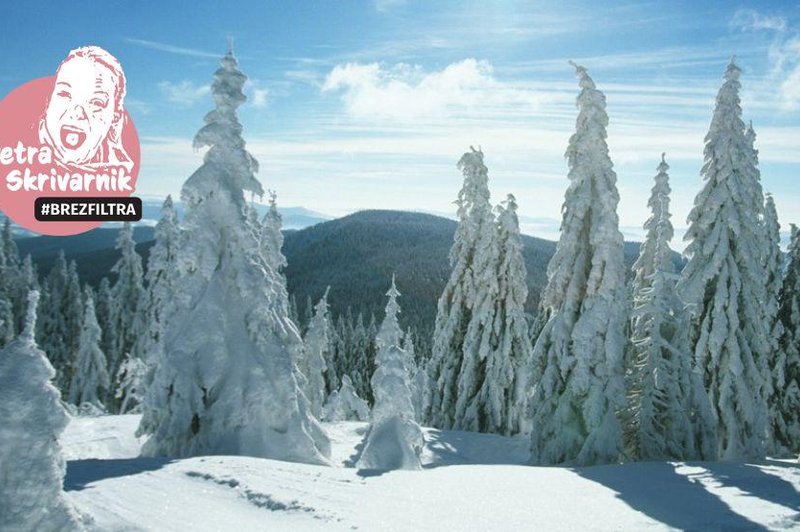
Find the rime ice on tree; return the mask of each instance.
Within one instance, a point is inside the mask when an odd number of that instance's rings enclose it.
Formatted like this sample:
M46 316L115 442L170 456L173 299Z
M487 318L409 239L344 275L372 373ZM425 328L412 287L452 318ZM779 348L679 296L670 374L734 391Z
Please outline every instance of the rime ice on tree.
M463 155L458 164L464 175L464 181L457 200L459 223L450 253L451 275L438 302L430 370L431 378L431 422L442 429L472 427L475 411L472 404L484 378L480 375L481 361L491 347L490 334L493 317L492 303L497 292L495 225L488 186L488 171L483 162L483 152L474 149Z
M423 445L423 439L421 430L414 420L414 415L405 360L407 355L395 344L381 349L376 360L376 370L371 381L375 402L372 412L372 421L362 450L356 465L358 469L379 470L409 469L416 470L421 468L420 457Z
M305 337L305 347L300 369L305 377L305 394L309 401L312 414L319 419L322 417L323 407L326 398L324 373L327 369L326 364L327 352L329 345L328 302L327 304L328 289L316 305L314 314Z
M637 460L691 459L698 458L695 443L693 420L697 418L699 423L705 422L710 410L699 380L691 369L691 356L685 343L683 306L675 294L676 275L669 243L674 233L669 211L669 168L662 155L651 196L648 202L652 215L644 224L647 234L634 267L632 325L632 363L628 393L629 415L626 427L626 440L629 456ZM703 409L695 408L695 399ZM702 395L694 399L695 390Z
M616 414L624 404L623 360L625 307L625 290L622 236L618 229L616 177L606 143L608 118L605 109L605 96L597 88L584 67L575 65L581 91L577 99L579 111L575 132L570 139L566 154L568 160L570 185L565 195L560 239L548 267L548 282L541 296L540 312L543 327L534 347L533 364L538 378L532 399L533 411L531 442L531 463L542 465L567 463L582 465L617 462L621 452L621 429Z
M302 339L288 316L288 301L284 283L259 247L261 228L251 221L244 193L263 195L263 188L255 176L257 161L247 152L236 110L246 99L242 91L245 79L231 50L221 61L221 66L215 73L212 91L216 108L205 116L206 124L193 139L195 148L209 147L202 166L185 182L181 196L187 208L180 239L175 290L165 313L164 352L145 402L146 429L152 433L143 450L146 455L187 456L206 454L235 454L303 462L326 463L330 446L326 436L308 409L308 403L297 384L295 356L302 348Z
M73 512L62 497L62 486L66 469L58 439L68 422L68 417L61 404L59 391L50 383L56 373L44 354L36 345L33 332L35 326L38 292L31 292L25 328L20 336L0 351L0 473L0 530L33 530L45 532L79 529L79 525Z
M356 394L349 376L343 375L340 389L338 391L334 390L328 397L324 410L324 419L329 422L344 421L366 421L369 419L370 411L368 404Z
M774 394L771 399L772 412L772 432L778 452L796 456L800 451L800 230L792 224L791 229L791 238L788 250L788 264L780 293L778 314L782 327L774 368L775 379Z
M689 243L684 253L690 258L676 290L693 316L690 343L696 367L702 372L705 386L718 420L716 457L723 460L758 459L764 456L764 438L766 434L768 381L766 377L769 347L766 323L766 273L763 262L767 240L763 223L764 201L751 140L747 137L741 116L739 70L732 60L726 70L724 83L719 91L705 146L705 163L701 171L705 184L696 197L688 219L689 225L685 238Z
M93 296L91 290L87 289L84 296L85 304L84 316L79 338L79 347L76 357L75 369L69 391L69 402L77 406L90 405L94 408L104 410L103 400L110 388L110 379L107 369L106 357L100 347L102 332L97 321Z

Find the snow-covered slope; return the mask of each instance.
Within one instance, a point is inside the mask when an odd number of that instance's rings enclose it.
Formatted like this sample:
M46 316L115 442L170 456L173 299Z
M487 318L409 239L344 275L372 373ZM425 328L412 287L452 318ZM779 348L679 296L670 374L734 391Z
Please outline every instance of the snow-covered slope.
M525 466L528 441L474 433L425 430L426 447L422 456L424 471L396 471L368 477L351 468L314 466L251 458L214 456L177 460L135 458L140 442L133 435L139 416L74 418L61 439L68 460L67 499L92 516L100 530L354 530L752 530L800 528L800 465L772 460L758 465L734 463L649 463L569 469ZM362 440L367 423L344 422L326 425L332 444L332 463L347 464Z

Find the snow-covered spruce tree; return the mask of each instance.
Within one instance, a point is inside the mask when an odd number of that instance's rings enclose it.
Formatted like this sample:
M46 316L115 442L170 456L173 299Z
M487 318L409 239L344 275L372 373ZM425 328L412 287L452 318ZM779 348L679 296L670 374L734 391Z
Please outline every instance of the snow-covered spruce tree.
M800 453L800 230L792 223L788 256L789 260L780 293L778 316L782 325L778 348L779 356L775 357L776 363L774 368L775 378L774 394L772 398L772 433L776 444L774 449L782 455L796 455Z
M329 345L329 322L327 298L329 289L328 288L317 304L306 334L304 339L305 345L304 355L301 360L300 370L305 377L305 395L309 401L312 414L319 419L321 419L326 396L325 373L328 369L326 362Z
M497 265L498 292L496 297L493 330L497 338L497 345L488 355L486 363L486 375L477 398L479 425L482 431L509 434L519 433L522 420L527 417L527 397L530 386L527 364L532 352L532 348L524 308L528 296L526 267L523 259L516 200L510 193L504 205L497 206L497 242L499 255Z
M348 370L347 371L359 396L364 397L369 403L372 399L372 391L370 388L370 383L371 369L374 365L370 356L371 346L374 340L370 335L364 322L363 314L359 313L357 317L349 339L350 341L347 347Z
M98 323L102 331L101 349L104 353L108 353L112 351L115 344L115 332L110 317L110 311L112 304L110 283L108 277L103 277L100 282L95 297L95 306Z
M415 421L407 371L405 363L406 355L398 345L391 345L382 347L376 358L376 369L371 381L375 401L372 413L372 421L356 465L357 469L372 470L385 470L404 469L417 470L421 468L420 457L424 442L421 430Z
M397 298L401 295L396 286L395 277L393 274L391 286L385 295L389 298L385 310L385 316L382 322L375 338L376 353L385 348L394 345L401 347L403 338L403 332L398 321L398 315L401 311Z
M344 421L366 421L369 419L370 411L368 404L356 394L351 381L348 375L343 375L340 390L335 390L329 395L324 408L324 419L329 422Z
M140 413L146 389L146 383L149 376L148 365L141 359L133 355L128 354L122 363L116 377L115 391L115 398L119 405L118 410L120 414L136 413Z
M270 266L277 272L282 272L288 263L282 252L284 238L282 232L282 217L277 208L277 194L273 191L269 191L270 201L270 206L268 211L264 216L261 223L261 241L262 251Z
M246 99L242 91L246 76L240 71L231 50L222 59L211 86L216 108L205 116L206 124L193 139L195 148L209 147L202 166L183 184L182 197L186 210L179 242L175 289L166 309L163 358L147 391L140 431L151 435L143 448L144 455L187 456L206 454L234 454L313 463L327 463L330 444L320 425L308 411L307 401L298 386L293 355L303 346L298 331L288 317L288 297L279 274L269 265L259 246L260 229L250 222L244 192L263 195L263 188L255 176L257 162L246 150L236 110Z
M682 304L675 295L676 274L669 243L674 234L669 211L669 196L668 167L663 155L648 204L652 213L644 225L647 234L634 267L632 326L632 365L629 376L628 413L625 434L628 457L635 460L682 460L698 458L694 439L693 416L693 378L691 355L685 343Z
M13 284L11 280L13 276L11 272L12 268L7 264L6 255L4 246L0 245L0 347L1 347L12 341L16 334L16 321L13 310L13 305L11 299L11 294L13 290Z
M137 342L144 333L142 320L139 316L140 312L140 307L145 299L144 280L142 262L141 258L135 249L136 244L133 238L133 226L127 221L120 231L115 248L121 253L121 257L112 268L112 272L117 273L117 279L111 289L110 325L114 332L114 344L111 352L107 354L109 365L110 375L116 375L122 362L128 354L133 353Z
M41 315L37 323L37 340L56 371L54 383L66 396L72 377L74 356L77 351L84 311L81 290L75 262L67 263L63 250L60 250L52 269L45 281L46 286L42 289Z
M577 99L579 112L574 133L567 149L570 185L565 195L560 239L548 267L548 282L542 293L540 309L544 325L535 345L532 357L536 383L532 398L531 464L555 464L585 465L617 462L621 453L621 431L617 413L625 404L623 372L625 291L622 236L618 229L616 176L606 143L608 119L605 109L605 96L597 88L584 67L575 65L581 91Z
M486 353L495 346L489 344L494 309L492 303L497 292L495 226L488 186L488 171L483 162L483 153L473 148L459 159L458 166L465 178L457 200L459 222L449 256L452 272L438 303L433 340L432 356L429 367L431 378L431 421L434 426L444 429L473 427L475 416L471 405L482 383Z
M770 386L766 379L768 347L766 322L766 272L764 266L767 241L763 221L764 202L759 175L741 117L739 69L732 60L726 70L724 83L719 91L710 128L705 140L705 163L701 171L705 184L697 196L688 218L689 226L685 239L688 243L685 253L689 259L676 290L693 317L689 346L693 353L695 366L702 372L706 390L718 419L717 458L725 460L758 459L764 456L764 440L767 428L767 392Z
M34 337L38 292L31 292L25 327L21 335L0 351L0 475L0 530L67 531L81 528L76 516L63 498L62 487L66 469L58 439L68 422L68 416L60 401L59 391L49 382L56 374L45 355L37 346Z
M772 456L785 453L781 445L773 436L774 421L780 413L777 399L780 392L776 389L784 386L785 353L780 346L780 341L783 334L783 325L778 316L780 291L782 286L783 278L782 266L783 255L780 249L780 227L773 198L770 194L766 194L764 217L765 230L768 241L764 264L766 272L766 294L767 298L765 303L767 339L770 346L769 356L767 365L769 389L767 390L768 412L769 417L767 426L766 449ZM750 125L747 132L749 137L754 134Z
M105 410L104 401L110 388L110 379L107 367L106 357L100 347L102 332L97 321L93 296L91 290L87 287L84 294L84 316L79 338L78 350L76 355L75 368L69 389L69 402L79 407L86 405L93 409Z
M167 196L162 206L161 217L154 230L155 243L151 249L148 258L146 280L147 287L143 294L143 299L137 315L141 322L137 327L141 334L135 343L134 356L151 365L157 364L160 357L164 330L163 313L174 291L175 279L175 268L177 261L177 247L179 243L180 228L178 224L177 215L171 196Z
M414 342L414 335L410 326L404 334L402 338L402 348L406 355L406 366L408 370L409 380L409 388L411 393L415 416L415 421L421 424L426 420L427 412L429 409L429 401L430 385L425 366L417 363L416 348Z

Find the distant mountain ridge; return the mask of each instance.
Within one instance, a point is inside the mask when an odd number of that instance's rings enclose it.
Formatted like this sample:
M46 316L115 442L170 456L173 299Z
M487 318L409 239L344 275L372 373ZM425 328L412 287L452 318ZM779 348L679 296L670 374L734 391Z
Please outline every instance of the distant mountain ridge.
M404 327L411 326L427 333L432 329L438 299L450 274L449 253L457 223L452 220L429 214L402 211L368 210L324 222L299 230L286 230L283 250L289 262L285 272L290 293L294 295L302 317L308 297L314 302L331 286L329 300L334 316L343 313L350 307L354 313L363 312L366 319L373 313L380 320L386 302L385 293L389 286L392 274L396 275L397 285L402 295L399 301L403 310L399 321ZM30 252L43 274L48 271L59 250L63 248L68 258L78 261L78 271L84 281L94 285L107 274L119 255L113 248L118 233L116 229L103 228L72 237L40 237L19 239L17 243L23 256ZM529 312L535 311L540 291L546 282L546 267L555 250L555 242L523 235L523 254L528 272L529 295L526 307ZM153 227L139 226L134 231L138 251L146 258L152 245ZM639 242L625 242L625 262L629 268L638 254ZM680 256L675 254L676 264L681 264Z

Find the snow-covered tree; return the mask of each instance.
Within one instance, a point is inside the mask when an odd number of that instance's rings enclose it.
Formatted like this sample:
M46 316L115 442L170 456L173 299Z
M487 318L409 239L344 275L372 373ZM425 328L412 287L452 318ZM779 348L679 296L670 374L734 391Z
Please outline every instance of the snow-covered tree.
M783 255L780 249L780 227L773 198L770 194L766 194L764 214L764 221L766 233L768 240L764 264L766 272L766 301L764 306L766 314L765 321L767 337L770 347L767 367L768 373L766 377L770 386L767 391L768 409L769 418L767 428L766 448L769 453L773 455L782 453L781 445L773 435L774 420L779 416L780 407L776 400L780 394L777 388L784 386L785 353L780 346L780 341L783 334L783 325L778 316L779 306L779 298L783 280L782 267ZM754 134L750 125L747 132L749 137Z
M40 288L37 269L30 255L25 256L21 263L12 294L8 295L13 307L13 312L16 319L16 331L21 332L24 328L26 316L27 300L28 295L32 290L40 291Z
M525 314L524 306L528 296L526 267L523 259L516 200L510 193L504 205L497 206L497 236L498 254L497 269L498 291L496 295L493 332L496 337L496 347L488 353L484 380L477 398L478 427L480 431L511 434L520 432L522 419L527 417L527 397L530 384L527 367L532 351L528 325Z
M369 419L370 411L368 404L358 396L353 387L351 379L348 375L343 375L340 390L335 390L329 395L324 408L324 419L329 422L344 421L366 421Z
M148 365L141 359L133 355L128 354L122 363L116 377L115 398L119 404L119 414L136 413L141 412L141 406L143 402L146 389L146 383L148 376Z
M782 325L778 348L778 355L774 357L775 364L773 370L775 377L773 395L771 399L771 417L772 433L775 443L775 450L780 454L797 455L800 451L800 230L792 224L788 256L789 260L780 293L778 316Z
M97 318L102 332L101 350L105 353L111 352L116 342L116 337L110 317L112 303L112 299L110 283L108 277L103 277L99 284L95 298L95 305Z
M149 364L156 364L159 358L163 340L164 325L163 314L169 300L174 295L175 273L177 258L177 249L180 233L176 211L171 196L167 196L162 206L161 217L154 230L155 243L149 253L146 278L147 286L138 314L141 324L137 326L140 335L136 342L135 356Z
M187 456L206 454L235 454L303 462L326 463L331 447L320 425L308 410L308 403L297 382L296 354L302 347L302 339L288 316L288 296L282 279L264 256L259 245L261 230L251 222L244 193L263 195L263 189L256 177L257 161L247 152L236 110L246 99L242 91L246 77L238 68L232 50L222 58L211 88L216 108L205 116L205 125L194 138L194 148L208 147L203 164L183 185L182 199L186 209L178 249L175 290L165 312L164 353L147 393L140 432L151 434L143 449L144 455Z
M100 347L102 332L97 321L93 296L91 290L87 288L84 294L84 313L74 371L69 389L69 402L79 407L86 404L100 410L104 410L104 401L110 388L110 378L107 369L106 357Z
M376 352L392 345L401 346L403 338L403 332L398 321L398 315L401 311L397 298L401 295L397 289L394 275L393 274L391 286L385 295L389 298L385 309L385 316L381 324L375 339Z
M544 465L567 463L582 465L617 462L621 453L621 430L617 414L625 403L623 371L625 309L626 305L622 235L618 229L616 176L606 142L608 121L605 97L596 87L585 68L575 65L581 91L577 99L579 112L574 133L566 151L570 182L562 209L561 236L547 270L548 282L541 295L540 308L543 324L532 357L536 383L532 397L531 463Z
M284 238L282 232L282 217L278 211L277 206L277 194L273 191L269 191L270 202L270 206L261 223L261 241L262 251L269 264L275 271L280 272L286 267L287 261L282 252Z
M37 339L43 350L47 355L56 372L55 385L66 394L72 379L74 357L77 352L84 311L81 290L75 261L68 264L62 249L58 255L50 273L46 279L42 292L41 315L37 323Z
M139 317L141 305L145 297L143 270L141 258L135 249L136 244L133 238L133 226L127 221L120 231L116 244L116 249L122 254L111 270L117 274L117 279L111 289L110 326L114 332L114 344L110 353L106 353L108 359L110 374L115 376L122 362L129 353L133 353L137 342L144 333L142 321Z
M482 370L487 352L494 347L490 343L494 308L493 302L498 290L496 272L497 250L495 238L496 231L488 186L488 171L483 162L483 152L473 149L462 156L458 165L464 176L464 181L457 200L459 222L449 256L452 272L438 303L430 365L431 379L431 418L433 425L443 429L458 428L475 428L476 411L472 405L483 381Z
M417 470L421 468L420 457L423 445L423 438L421 430L414 420L414 414L405 362L407 356L397 344L384 347L379 351L376 362L376 370L371 381L375 403L372 412L372 421L361 452L356 464L356 468L370 470L383 470L406 469Z
M414 342L414 335L410 326L406 331L402 338L402 348L406 355L406 366L408 370L409 380L409 387L415 414L415 421L421 424L427 419L429 409L430 385L425 365L417 363L416 348Z
M329 322L327 296L328 296L328 289L324 294L315 307L315 312L312 318L305 336L305 348L300 369L305 377L305 395L309 401L312 414L320 420L322 416L322 409L326 399L325 373L328 369L326 364L327 352L329 345Z
M669 197L668 166L663 155L648 204L652 213L644 225L647 234L634 267L632 326L632 367L630 373L628 396L629 422L626 427L626 441L629 458L640 460L688 459L699 458L695 445L694 414L696 410L693 397L696 375L692 372L691 355L685 341L685 323L682 304L675 295L676 274L669 243L674 233L669 210ZM709 413L707 402L702 412ZM696 399L700 401L705 398L704 394Z
M745 126L741 118L739 69L732 60L726 70L724 83L719 91L710 128L705 140L705 163L701 171L705 184L697 196L688 219L689 227L684 239L688 242L685 252L689 259L676 290L693 316L690 340L695 365L703 374L704 383L718 419L717 458L725 460L756 459L764 456L764 439L767 428L767 393L770 386L766 378L769 349L766 324L766 274L764 263L767 241L763 221L764 203L759 174L753 155L752 143L745 134Z
M12 341L14 337L15 327L14 328L15 320L12 311L12 305L5 296L0 295L0 347Z
M50 383L56 373L45 355L37 346L34 337L38 293L31 291L25 327L21 335L0 351L0 459L0 530L58 531L79 529L80 525L76 515L63 498L62 487L66 469L58 439L68 423L68 415L61 404L58 390Z

